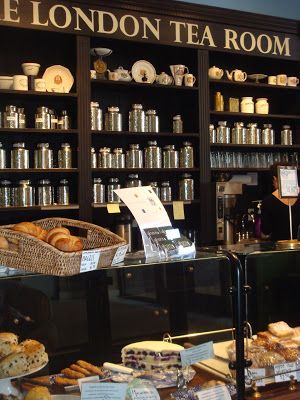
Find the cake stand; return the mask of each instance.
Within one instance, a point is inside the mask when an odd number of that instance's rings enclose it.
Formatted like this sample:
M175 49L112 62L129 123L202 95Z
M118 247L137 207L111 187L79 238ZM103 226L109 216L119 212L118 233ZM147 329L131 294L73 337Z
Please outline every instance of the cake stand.
M44 364L36 368L19 375L9 377L1 378L0 379L0 393L6 395L12 395L19 396L20 392L17 387L16 387L12 384L12 380L24 377L39 371L40 370L44 368L47 364L48 363L44 363Z

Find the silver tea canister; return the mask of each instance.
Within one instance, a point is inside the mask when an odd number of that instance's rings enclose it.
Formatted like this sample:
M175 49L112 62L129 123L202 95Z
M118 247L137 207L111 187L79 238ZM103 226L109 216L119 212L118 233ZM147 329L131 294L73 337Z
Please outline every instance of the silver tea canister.
M99 103L97 102L91 102L90 104L91 124L91 130L102 130L103 128L103 116L102 111L99 106Z
M194 166L194 152L192 144L189 142L183 142L183 147L180 148L180 153L179 160L180 160L179 164L181 168L193 168Z
M91 168L97 168L97 155L94 147L91 147Z
M175 145L165 145L163 149L163 167L166 168L178 168L179 166L179 159L178 152L175 148Z
M1 141L0 144L0 169L2 169L6 168L6 151L3 147Z
M261 143L267 145L274 145L275 143L275 134L273 129L272 128L272 124L264 124L263 127L261 134Z
M112 157L112 168L125 168L125 155L122 148L116 148L113 150Z
M24 110L24 108L17 108L18 118L18 128L22 129L26 128L26 116Z
M44 206L52 205L53 203L53 188L52 188L50 180L46 179L41 179L43 180L39 180L37 190L37 205Z
M129 168L143 168L143 153L139 146L139 144L130 144L129 146L129 150L126 151L126 167Z
M23 142L18 142L20 143L15 143L13 144L13 148L11 151L11 168L21 169L25 169L29 168L29 150L25 148L25 143Z
M35 116L35 128L40 129L51 129L51 118L48 107L40 106L42 107L38 107Z
M0 207L8 207L12 205L12 190L11 181L7 180L1 180L0 183Z
M104 203L105 203L105 186L102 182L102 179L100 178L94 178L93 181L93 203L97 204Z
M281 132L281 144L284 145L292 145L293 143L293 136L292 132L291 127L290 125L283 125Z
M146 185L151 186L152 189L159 199L160 197L160 188L158 187L158 183L155 181L151 182L146 183L148 184Z
M179 182L179 200L187 200L187 201L195 199L194 198L194 181L191 175L189 174L183 174L180 179Z
M58 121L57 117L54 110L53 109L49 109L50 119L50 129L57 129Z
M53 168L53 150L49 148L49 143L37 143L37 148L34 152L34 168L41 168L46 169Z
M70 118L66 110L62 110L62 113L58 120L57 127L59 129L63 130L67 130L71 128Z
M121 186L118 178L110 178L107 187L107 202L110 203L120 203L121 201L119 197L114 191L114 190L122 188L121 187Z
M153 110L151 109L146 111L146 132L154 133L158 133L159 131L159 118L156 114L156 110Z
M69 191L69 185L68 180L64 179L63 179L59 181L59 185L57 187L57 204L62 205L68 205L70 204Z
M112 168L112 156L111 149L107 147L104 147L99 149L98 158L98 168Z
M231 142L234 144L247 144L247 130L245 127L243 122L236 122L235 121L234 126L231 131Z
M125 187L128 188L134 187L138 187L142 186L142 183L140 179L139 178L138 174L130 174L127 179L125 183Z
M162 166L162 159L161 148L157 145L157 141L148 141L148 145L147 146L144 150L144 167L147 168L161 168Z
M119 107L111 106L112 107L108 107L108 111L105 115L105 130L110 131L122 131L122 115L119 111Z
M217 143L216 129L215 128L213 124L210 124L209 127L209 133L210 139L210 143Z
M249 123L247 126L247 133L248 143L246 144L261 144L261 131L258 127L257 129L257 123Z
M58 167L61 168L72 168L72 150L69 143L63 143L62 142L61 147L58 151Z
M4 128L18 128L19 126L19 120L17 111L17 107L13 105L7 105L3 116L3 124Z
M132 104L132 109L129 113L129 131L132 132L145 132L146 125L145 112L144 112L142 104Z
M21 180L17 182L17 185L14 192L14 205L21 207L34 206L35 204L35 190L33 186L32 185L30 180Z
M181 115L175 115L173 118L173 133L183 133L183 123Z
M218 126L216 130L216 135L217 143L221 143L228 144L230 143L230 129L231 128L227 127L227 121L219 121L218 124Z
M172 201L172 190L169 181L164 181L161 183L160 192L160 200L164 202L171 201Z

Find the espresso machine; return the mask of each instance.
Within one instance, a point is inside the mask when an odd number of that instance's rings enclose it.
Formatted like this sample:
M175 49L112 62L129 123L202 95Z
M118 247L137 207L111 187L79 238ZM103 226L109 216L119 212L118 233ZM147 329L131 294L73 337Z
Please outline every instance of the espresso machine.
M221 241L225 244L232 244L236 241L234 239L235 229L235 220L234 209L236 205L238 195L242 195L242 184L234 182L216 182L216 237L217 241Z

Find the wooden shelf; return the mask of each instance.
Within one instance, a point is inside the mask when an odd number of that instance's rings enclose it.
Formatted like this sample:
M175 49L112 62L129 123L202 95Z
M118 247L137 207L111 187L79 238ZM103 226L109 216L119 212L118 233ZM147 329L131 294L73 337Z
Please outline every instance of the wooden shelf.
M275 85L271 85L267 83L259 83L246 81L244 82L240 82L227 80L219 79L221 80L215 79L209 79L210 84L216 84L233 86L242 87L253 87L258 89L260 88L264 88L282 90L282 89L286 90L299 91L300 87L298 86L289 86Z
M168 137L173 138L188 137L192 137L199 138L199 133L182 133L178 134L170 132L157 132L159 133L151 132L139 132L119 131L107 131L103 130L99 131L92 130L91 133L97 135L109 135L107 136L115 135L126 136L147 137L151 136L156 137Z
M108 204L114 204L112 203L103 203L99 204L97 203L93 203L91 204L92 208L106 208ZM183 201L184 205L188 205L199 204L200 202L199 198L194 200L190 201ZM173 201L168 201L166 202L162 202L162 204L166 206L170 206L173 205ZM127 206L123 203L116 203L121 207L125 207ZM173 200L176 201L181 201L179 200Z
M24 174L31 173L76 173L78 172L78 168L53 168L49 169L35 168L22 169L10 168L6 168L4 169L0 169L0 173L6 173L10 174L13 173L20 173Z
M36 205L34 206L22 207L18 206L0 207L0 212L11 211L45 211L66 210L75 210L79 209L79 205L77 204L62 205L54 204L55 205L43 206Z
M78 129L70 129L66 130L54 129L47 129L27 128L23 128L25 129L17 128L0 128L0 132L11 133L21 133L40 134L78 134Z
M127 174L134 173L173 173L175 172L179 174L182 173L196 172L200 171L200 168L92 168L92 172L112 173L129 173Z
M231 144L215 143L211 143L210 146L212 148L224 148L245 149L249 148L260 149L271 149L269 150L275 149L273 150L279 149L283 149L291 151L295 149L300 149L300 144L289 145L273 144L275 145L255 144Z
M143 89L146 88L158 89L169 90L175 90L192 91L197 92L199 87L195 86L191 87L185 86L167 85L163 85L155 83L149 84L151 83L140 83L132 81L128 82L122 81L115 81L104 79L91 79L91 83L97 85L102 85L114 87L138 87Z
M214 172L214 171L221 172L233 172L231 171L238 172L262 172L264 171L269 172L270 170L270 168L234 168L235 167L229 168L225 168L219 167L221 168L211 168L211 171Z
M280 119L291 120L289 119L299 120L300 118L300 114L298 115L278 114L265 114L249 113L235 112L221 111L217 111L211 110L210 113L211 115L226 116L235 117L233 116L246 117L256 118L275 119Z
M68 93L48 92L41 92L30 90L26 91L20 90L12 90L0 89L0 95L4 95L5 94L18 96L23 95L21 96L38 97L62 97L77 98L77 93Z

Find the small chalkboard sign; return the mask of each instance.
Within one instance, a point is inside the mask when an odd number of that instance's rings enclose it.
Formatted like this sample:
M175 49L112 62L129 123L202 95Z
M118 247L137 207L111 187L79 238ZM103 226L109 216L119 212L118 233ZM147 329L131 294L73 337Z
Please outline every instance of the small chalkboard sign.
M299 193L298 183L297 168L296 166L279 166L277 167L278 175L279 189L279 193L282 198L293 198L298 197Z

